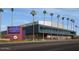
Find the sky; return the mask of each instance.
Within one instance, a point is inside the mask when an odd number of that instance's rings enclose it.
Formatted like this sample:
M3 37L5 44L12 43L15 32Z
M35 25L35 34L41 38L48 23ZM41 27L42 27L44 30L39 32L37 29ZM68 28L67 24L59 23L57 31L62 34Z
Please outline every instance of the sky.
M68 27L67 26L67 22L66 18L69 17L70 19L74 19L75 21L75 25L79 25L79 21L78 23L79 19L79 8L14 8L14 13L13 17L14 21L13 19L13 25L16 26L23 24L29 23L33 21L32 19L32 15L30 14L32 10L35 10L37 14L35 17L35 21L39 20L43 20L44 16L43 15L43 10L46 10L47 11L46 18L47 21L50 21L50 13L54 13L53 18L53 22L57 22L57 17L55 16L60 15L60 19L59 23L63 22L62 21L61 18L64 17L65 17L64 24L64 28ZM1 27L2 31L7 29L7 26L10 26L11 16L12 13L11 12L10 8L3 8L4 12L2 14L2 23ZM71 23L69 23L69 29L72 29L70 27ZM77 27L77 33L79 36L79 32Z

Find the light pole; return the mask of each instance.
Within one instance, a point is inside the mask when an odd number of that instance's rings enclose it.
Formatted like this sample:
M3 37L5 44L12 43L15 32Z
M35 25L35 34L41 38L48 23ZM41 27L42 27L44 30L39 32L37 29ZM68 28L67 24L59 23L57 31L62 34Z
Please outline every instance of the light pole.
M33 10L32 9L31 14L33 17L33 42L35 38L35 33L34 22L35 19L34 16L37 15L35 10Z
M60 15L57 15L57 20L58 18L57 23L57 28L59 28L59 21ZM57 38L58 40L58 36L59 32L57 31L58 32L57 34Z
M51 19L51 28L52 26L52 18L54 14L52 13L50 13ZM52 38L52 28L51 30L51 40Z
M2 14L3 10L4 9L0 8L0 40L1 38L1 28L2 18Z
M43 13L44 15L44 26L45 24L45 17L47 13L44 9ZM46 27L43 27L43 40L44 40L44 36L45 34L44 31L45 32L44 29Z
M11 26L13 26L13 16L14 8L11 8L12 15L11 16Z

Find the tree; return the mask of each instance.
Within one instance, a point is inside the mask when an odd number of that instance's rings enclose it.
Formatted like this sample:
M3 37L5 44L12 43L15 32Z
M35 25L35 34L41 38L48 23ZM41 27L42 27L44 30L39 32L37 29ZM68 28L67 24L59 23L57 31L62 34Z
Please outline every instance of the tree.
M60 15L57 15L57 20L58 18L57 23L57 28L59 28L59 21ZM59 31L57 34L57 40L58 38Z
M2 21L1 23L2 19L2 14L3 10L4 9L0 8L0 40L1 38L1 27Z
M65 17L62 17L62 27L63 29L64 23L63 21ZM62 38L63 40L63 34L64 34L62 29Z
M45 9L43 12L44 16L44 25L45 23L45 17L47 13ZM44 39L44 28L43 30L43 41Z
M71 21L71 31L72 29L72 25L73 19L69 20Z
M51 28L52 26L52 18L54 14L52 13L50 13L51 19ZM52 29L51 31L51 40L52 38Z
M60 15L57 15L57 20L58 18L57 25L57 29L59 25L59 21Z
M74 27L75 21L74 19L72 20L73 26L73 30L74 32Z
M35 38L35 34L34 33L35 33L34 22L35 18L34 20L35 15L37 15L36 11L34 10L32 10L30 14L33 16L33 17L33 42Z
M77 34L77 29L78 27L79 26L75 25L75 30Z
M11 8L12 15L11 16L11 26L13 26L13 16L14 8Z
M64 27L64 22L63 21L65 17L62 17L62 24ZM62 26L62 28L63 28L63 27Z
M67 29L68 31L69 22L69 18L65 19L67 20Z

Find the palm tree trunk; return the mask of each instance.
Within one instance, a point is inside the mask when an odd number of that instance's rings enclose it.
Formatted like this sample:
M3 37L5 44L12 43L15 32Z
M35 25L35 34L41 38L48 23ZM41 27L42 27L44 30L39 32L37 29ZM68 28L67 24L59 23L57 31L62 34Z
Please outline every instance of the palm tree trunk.
M74 21L73 23L73 32L74 30Z
M68 29L69 21L67 19L67 31Z
M33 18L33 42L34 40L34 35L35 37L34 32L34 15Z
M72 29L72 21L71 23L71 31Z
M44 36L45 32L44 34L44 26L43 28L43 41L45 39ZM45 26L45 13L44 15L44 24Z
M12 10L11 21L11 26L13 26L13 12Z
M74 29L76 30L74 30L76 33L77 35L77 26L76 24Z
M59 17L57 23L57 28L59 28ZM60 32L56 31L58 32L57 35L57 40L58 38L58 33Z
M76 28L76 34L77 32L77 26Z
M52 26L52 15L51 17L51 28ZM52 38L52 28L51 30L51 40Z
M63 38L63 33L64 35L63 31L64 27L64 23L62 19L62 40Z
M0 11L0 40L1 38L1 24L2 20L1 22L2 18L2 13Z

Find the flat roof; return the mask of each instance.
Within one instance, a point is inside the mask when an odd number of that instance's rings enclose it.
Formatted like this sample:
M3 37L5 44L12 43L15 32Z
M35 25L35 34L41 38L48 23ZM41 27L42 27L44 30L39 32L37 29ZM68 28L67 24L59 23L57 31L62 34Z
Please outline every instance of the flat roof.
M75 32L76 31L70 30L69 30L62 28L52 27L54 26L49 26L38 23L38 21L37 21L35 22L34 23L34 25L38 25L47 27L57 29L62 30ZM33 26L33 23L33 22L31 23L30 23L22 25L21 26L25 27L29 26Z

